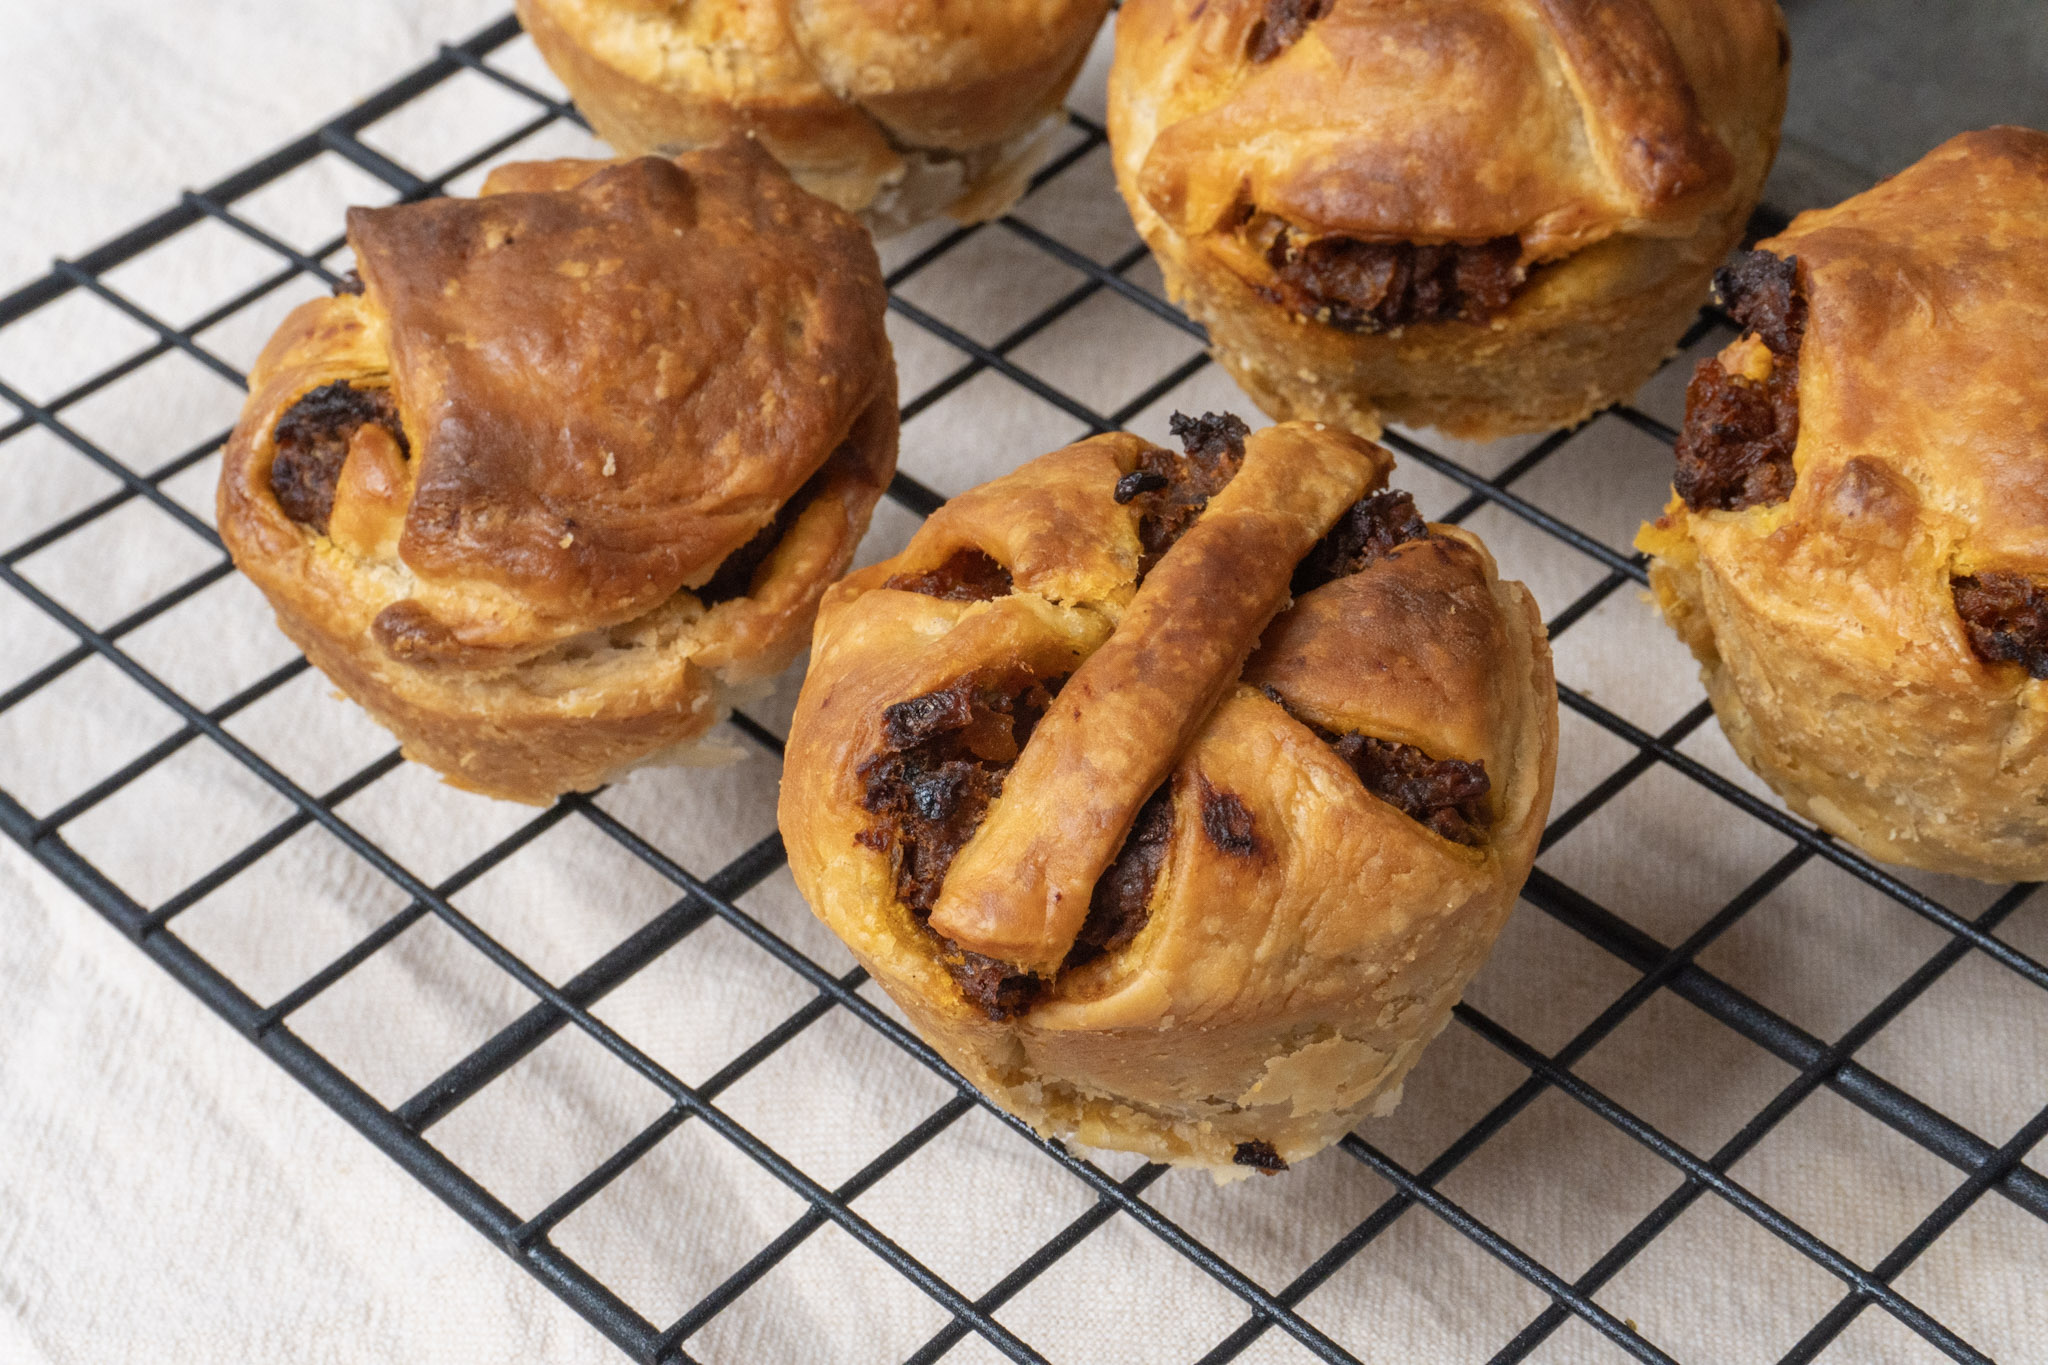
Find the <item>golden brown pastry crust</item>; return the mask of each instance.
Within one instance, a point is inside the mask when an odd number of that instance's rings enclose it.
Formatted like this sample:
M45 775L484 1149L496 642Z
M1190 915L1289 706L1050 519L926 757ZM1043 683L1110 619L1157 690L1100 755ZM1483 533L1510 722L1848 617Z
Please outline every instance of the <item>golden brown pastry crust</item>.
M1998 881L2048 877L2048 686L2016 663L1987 663L1974 652L1956 610L1952 578L1997 571L2048 581L2048 386L2040 357L2048 346L2048 133L2000 127L1952 139L1894 178L1831 209L1806 213L1758 249L1795 262L1807 309L1799 366L1795 484L1787 501L1730 511L1690 511L1679 499L1640 534L1659 606L1699 659L1717 714L1734 749L1800 813L1881 860ZM1730 363L1754 362L1754 349L1737 342Z
M799 889L936 1047L984 1092L1043 1131L1231 1175L1248 1173L1239 1145L1268 1143L1281 1160L1300 1160L1396 1102L1401 1081L1487 953L1529 870L1550 799L1557 706L1541 618L1521 585L1500 581L1483 546L1450 526L1287 603L1294 564L1351 502L1385 482L1386 452L1323 425L1293 424L1251 434L1242 469L1139 585L1139 505L1119 506L1112 493L1150 447L1129 434L1098 437L1040 458L943 506L897 558L854 574L826 595L787 751L779 818ZM1017 672L1067 679L946 879L929 929L899 897L892 857L873 842L861 767L884 741L885 709L963 678ZM1310 723L1484 763L1493 780L1481 842L1456 844L1372 794ZM1174 823L1143 929L1097 957L1068 956L1092 888L1161 778L1169 780ZM964 950L1001 954L1054 978L1027 1011L999 1020L970 1001L947 968L939 927ZM938 568L964 547L987 553L1013 576L1008 595L965 603L887 585Z
M1175 299L1208 327L1219 359L1275 419L1322 419L1375 435L1384 420L1431 426L1474 439L1566 425L1635 390L1679 338L1755 203L1776 149L1785 91L1786 31L1772 0L1333 0L1284 51L1254 60L1255 29L1269 17L1267 0L1129 0L1120 11L1108 115L1119 185ZM1435 246L1517 238L1528 278L1506 307L1486 321L1446 320L1370 332L1346 330L1276 302L1275 269L1247 231L1276 217L1296 236Z
M314 663L451 783L530 803L599 784L618 769L695 739L722 715L724 689L778 673L798 653L822 589L842 572L895 465L895 384L878 259L856 222L798 187L758 148L742 140L671 161L554 162L504 168L476 198L350 212L349 227L366 290L301 305L265 347L223 465L218 524L238 566L267 594L283 628ZM336 382L392 391L411 458L375 425L354 435L324 533L287 515L271 486L280 418L311 391ZM786 530L740 594L707 606L693 590L790 506Z
M1013 203L1048 146L1063 99L1108 8L1106 0L699 0L518 0L519 17L598 133L622 153L667 155L720 141L736 130L758 137L805 187L858 214L879 232L899 230L943 211L968 222L996 216Z

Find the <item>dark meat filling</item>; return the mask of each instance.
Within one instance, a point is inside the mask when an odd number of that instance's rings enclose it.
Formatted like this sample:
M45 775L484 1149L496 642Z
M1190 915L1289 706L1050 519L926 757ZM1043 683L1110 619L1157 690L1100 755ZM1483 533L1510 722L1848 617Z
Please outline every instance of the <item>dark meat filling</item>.
M1234 475L1245 454L1244 444L1250 429L1239 417L1229 413L1206 413L1196 419L1176 411L1169 419L1169 431L1182 442L1185 455L1205 467L1211 467L1218 461L1230 460L1229 473ZM1217 491L1229 480L1227 475L1220 479L1211 491Z
M1690 509L1735 511L1780 503L1790 496L1795 482L1792 460L1798 429L1796 362L1775 362L1770 379L1761 384L1727 372L1716 358L1701 362L1687 388L1686 421L1677 445L1674 488Z
M1277 1174L1288 1169L1287 1162L1281 1158L1272 1144L1263 1140L1255 1140L1237 1144L1233 1154L1233 1164L1251 1167L1265 1174Z
M1728 312L1747 331L1756 333L1775 354L1791 357L1797 354L1807 319L1807 306L1797 279L1797 258L1781 258L1765 251L1746 251L1716 273L1714 287Z
M1012 765L1064 679L998 678L970 675L948 687L892 705L884 711L882 750L862 763L857 771L865 786L863 804L877 822L860 836L863 843L893 858L898 896L922 920L930 915L953 859L979 826ZM945 960L968 999L996 1019L1027 1009L1040 987L1036 979L946 942Z
M1120 478L1113 491L1113 499L1118 506L1126 505L1142 494L1156 492L1169 486L1171 481L1163 474L1152 470L1138 469Z
M815 498L822 492L843 458L852 455L847 445L842 444L779 509L772 520L737 550L730 553L706 583L693 591L706 608L749 595L755 575Z
M966 998L994 1020L1008 1019L1029 1009L1036 1001L1044 986L1038 977L1016 972L1009 964L964 950L955 950L947 958L947 965Z
M1334 0L1266 0L1265 14L1252 25L1246 50L1251 61L1261 63L1269 61L1290 47L1305 34L1309 26L1328 12Z
M774 519L740 548L730 553L707 582L694 591L704 606L709 607L748 595L755 572L767 559L794 523L799 510L796 500L792 499L779 509Z
M1358 775L1367 792L1452 842L1474 847L1484 844L1487 819L1485 800L1491 786L1482 761L1433 758L1416 746L1371 737L1355 731L1341 736L1296 713L1270 685L1262 690L1326 744Z
M1175 412L1168 423L1172 434L1183 443L1185 454L1176 455L1161 448L1149 447L1138 457L1138 468L1120 480L1113 495L1119 505L1145 498L1138 529L1142 549L1138 576L1141 581L1202 513L1209 499L1222 489L1242 466L1249 427L1235 415L1210 413L1196 419Z
M1120 850L1093 888L1089 912L1065 965L1072 966L1124 946L1137 936L1149 919L1149 904L1162 869L1173 828L1171 784L1162 784L1141 807Z
M1795 261L1752 250L1716 274L1715 287L1734 319L1771 351L1772 371L1762 383L1728 372L1716 357L1700 362L1688 387L1685 425L1677 444L1674 488L1691 510L1738 510L1785 501L1794 487L1793 453L1798 435L1798 354L1806 319L1806 306L1797 281Z
M1952 595L1973 649L1984 661L2021 663L2032 678L2048 680L2048 583L2011 572L1991 572L1952 579Z
M1353 733L1327 739L1335 753L1356 771L1367 791L1450 841L1476 847L1484 842L1485 798L1491 787L1483 763L1452 759L1434 760L1417 747Z
M1276 300L1300 314L1348 331L1375 332L1409 325L1451 321L1484 322L1507 308L1525 277L1519 240L1512 235L1474 244L1377 243L1341 236L1301 239L1282 226L1267 250L1267 261L1276 274Z
M323 535L327 533L337 487L352 437L366 422L380 425L395 438L402 453L410 454L391 392L384 388L357 388L344 381L337 381L309 391L285 412L274 429L275 454L269 477L270 487L282 510L293 520Z
M1388 489L1371 495L1353 504L1299 564L1291 582L1291 591L1296 598L1318 587L1360 571L1403 544L1429 538L1429 528L1418 513L1410 494Z
M907 591L953 601L985 601L1009 595L1013 588L1012 576L999 562L979 549L964 547L955 551L937 567L922 573L894 575L884 582L883 588Z

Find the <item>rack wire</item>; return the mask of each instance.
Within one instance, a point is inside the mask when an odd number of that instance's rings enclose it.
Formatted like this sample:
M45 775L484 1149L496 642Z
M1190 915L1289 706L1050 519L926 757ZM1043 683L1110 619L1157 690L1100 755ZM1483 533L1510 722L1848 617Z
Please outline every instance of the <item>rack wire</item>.
M1687 745L1712 714L1703 700L1656 732L1568 684L1560 697L1579 734L1604 733L1625 757L1556 810L1544 839L1545 854L1663 772L1774 833L1785 850L1675 944L1655 936L1646 904L1611 905L1539 864L1524 900L1604 954L1628 984L1559 1046L1544 1048L1469 1001L1455 1016L1522 1078L1425 1161L1402 1161L1364 1134L1346 1137L1333 1161L1382 1180L1391 1192L1283 1280L1250 1272L1148 1197L1166 1168L1094 1162L1037 1137L979 1097L864 987L864 973L836 969L741 901L784 864L772 827L712 873L696 871L594 796L571 796L525 820L453 873L431 881L339 809L402 767L394 750L313 791L229 724L308 669L294 657L209 707L195 703L126 643L232 573L210 520L172 491L179 477L209 469L227 432L138 462L85 435L67 411L173 354L238 385L244 375L205 338L225 321L266 309L290 282L335 284L339 237L302 249L237 210L248 197L317 159L340 158L407 200L427 197L578 114L493 58L520 36L509 16L466 39L333 121L0 300L0 334L78 294L125 315L154 339L94 375L42 399L0 374L0 446L38 430L112 478L114 488L0 550L0 582L69 640L0 692L0 718L95 660L172 719L171 731L103 776L40 809L0 788L0 828L164 969L636 1361L689 1361L693 1341L821 1230L833 1226L937 1305L945 1322L906 1359L936 1361L972 1336L1013 1361L1045 1358L1003 1315L1005 1307L1106 1225L1124 1222L1197 1269L1234 1301L1239 1322L1198 1358L1206 1365L1237 1359L1276 1333L1322 1361L1359 1362L1304 1302L1404 1219L1437 1219L1534 1288L1544 1305L1504 1338L1474 1348L1500 1365L1530 1358L1573 1322L1640 1362L1675 1358L1601 1298L1603 1290L1699 1201L1716 1201L1833 1278L1835 1298L1780 1360L1813 1361L1873 1307L1955 1361L1991 1358L1896 1286L1902 1274L1988 1194L2048 1221L2048 1180L2023 1161L2048 1130L2046 1107L1998 1142L1857 1061L1857 1053L1969 957L2038 988L2048 988L2048 968L2002 933L2035 890L2015 885L1970 915L1795 818ZM1202 372L1201 332L1146 283L1143 247L1122 247L1105 260L1036 222L1027 205L994 224L938 231L889 271L894 314L959 357L904 403L906 424L978 380L1017 385L1090 432L1119 429ZM687 1125L709 1132L796 1196L803 1212L681 1314L655 1321L558 1244L557 1229ZM293 1028L296 1017L423 920L442 924L536 1002L403 1101L385 1103ZM1938 947L1834 1037L1821 1037L1701 963L1702 955L1805 868L1830 866L1933 928ZM537 1209L526 1214L429 1140L428 1133L565 1030L579 1032L660 1090L661 1113ZM1086 1207L978 1293L957 1286L862 1213L861 1197L976 1110L1014 1131L1081 1193ZM1447 1192L1460 1168L1545 1097L1563 1097L1664 1164L1672 1189L1583 1269L1560 1271ZM720 1106L721 1095L832 1015L844 1016L938 1078L947 1097L850 1177L829 1186ZM1730 1173L1820 1091L1831 1093L1956 1171L1961 1179L1881 1258L1862 1264ZM178 920L309 829L323 830L388 884L403 904L322 967L264 1003L180 935ZM531 966L455 902L457 896L557 828L578 822L654 873L671 891L666 909L560 981ZM289 812L202 874L163 896L126 883L79 849L66 830L193 745L212 748L281 798ZM723 924L802 982L803 1003L694 1085L593 1011L598 1002L712 924ZM1658 998L1677 998L1786 1066L1793 1076L1713 1150L1694 1150L1588 1079L1579 1064ZM1461 522L1489 510L1569 551L1595 579L1548 620L1555 640L1646 579L1642 557L1560 517L1527 489L1587 428L1549 435L1492 473L1396 430L1386 436L1407 469L1433 473L1457 499L1439 519ZM204 567L121 614L68 602L36 580L33 557L139 506L175 524L204 550ZM1142 310L1189 342L1139 391L1105 412L1025 362L1031 342L1102 295ZM983 341L914 300L925 271L991 237L1079 279L998 339ZM181 326L136 302L108 276L207 223L228 228L275 258L273 269ZM519 101L504 133L428 174L404 166L362 134L456 77L480 78ZM1034 196L1105 152L1100 123L1074 113L1068 144L1034 181ZM896 505L920 517L943 501L930 485L902 472L888 491ZM1671 427L1637 406L1598 415L1668 447ZM740 714L734 726L771 759L781 748L773 727ZM1706 311L1685 346L1725 333L1726 319Z

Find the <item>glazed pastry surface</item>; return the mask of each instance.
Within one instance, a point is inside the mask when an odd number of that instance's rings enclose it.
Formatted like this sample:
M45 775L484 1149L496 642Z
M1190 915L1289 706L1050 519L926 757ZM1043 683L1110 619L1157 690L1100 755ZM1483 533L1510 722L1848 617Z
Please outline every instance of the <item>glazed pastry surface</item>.
M1383 421L1428 424L1471 438L1566 425L1629 393L1655 369L1705 297L1709 278L1753 208L1776 149L1788 54L1782 17L1772 0L1132 0L1120 11L1109 120L1120 187L1176 298L1209 327L1220 359L1274 418L1321 418L1372 435Z
M721 715L723 689L777 673L798 651L820 592L844 567L894 464L897 410L879 267L867 237L849 217L798 188L760 149L742 141L675 160L528 163L494 171L481 196L349 212L362 289L300 306L264 349L223 466L218 519L230 550L308 657L404 741L407 753L471 789L532 802L595 785L618 768L695 738Z
M1465 531L1422 522L1406 495L1381 492L1391 460L1382 449L1321 424L1295 423L1248 434L1233 417L1180 421L1185 456L1121 433L1080 442L948 502L896 558L856 573L827 593L787 751L780 820L799 889L930 1039L973 1083L1044 1131L1236 1176L1302 1159L1396 1102L1402 1080L1489 950L1529 870L1549 801L1556 742L1555 691L1540 616L1522 586L1499 579L1487 551Z
M1063 100L1108 8L1106 0L695 0L518 0L519 17L598 133L622 153L672 155L743 131L761 141L805 187L860 215L879 232L896 231L944 211L968 222L995 216L1010 206L1051 143Z
M2048 133L1999 127L1953 139L1901 174L1833 208L1804 214L1723 280L1745 334L1694 377L1680 463L1680 494L1640 536L1659 606L1699 659L1720 721L1736 751L1800 813L1882 860L2000 881L2048 876L2048 445L2048 385L2039 358L2048 340Z

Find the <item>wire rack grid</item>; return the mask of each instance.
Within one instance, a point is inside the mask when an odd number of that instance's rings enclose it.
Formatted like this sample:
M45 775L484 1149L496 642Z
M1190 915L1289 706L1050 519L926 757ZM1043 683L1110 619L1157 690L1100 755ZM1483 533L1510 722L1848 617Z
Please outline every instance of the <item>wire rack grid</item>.
M345 246L269 225L247 204L313 164L351 166L388 200L429 197L581 123L548 84L509 17L468 38L347 113L0 301L0 450L35 439L100 471L105 491L60 509L19 508L0 565L15 616L1 658L0 725L85 673L159 720L151 741L52 782L0 769L0 828L188 989L637 1361L708 1359L721 1315L777 1312L778 1270L829 1228L932 1308L937 1325L897 1358L1044 1360L1027 1307L1036 1284L1107 1236L1169 1256L1223 1304L1200 1360L1379 1358L1379 1347L1337 1308L1347 1274L1400 1236L1489 1259L1517 1290L1498 1296L1510 1316L1460 1330L1474 1360L1552 1359L1560 1340L1594 1356L1668 1363L1684 1348L1625 1315L1627 1270L1701 1205L1723 1214L1703 1265L1784 1254L1820 1283L1782 1362L1812 1361L1875 1316L1955 1361L1992 1357L1899 1282L1952 1229L1987 1202L2048 1222L2048 1181L2023 1160L2048 1129L2048 1107L2003 1125L1999 1141L1857 1059L1966 963L2030 997L2048 984L2048 967L2022 947L2030 885L1950 908L1959 887L1884 870L1793 817L1702 743L1711 711L1687 682L1682 713L1646 722L1575 679L1569 640L1610 629L1646 576L1621 519L1589 528L1559 514L1550 475L1600 432L1661 480L1673 431L1644 401L1517 447L1452 447L1389 431L1406 483L1433 498L1435 519L1480 524L1499 546L1539 546L1559 652L1568 746L1578 745L1524 900L1522 952L1551 925L1593 962L1594 1003L1561 1022L1475 988L1437 1054L1502 1079L1477 1102L1408 1143L1355 1134L1312 1166L1234 1196L1313 1230L1289 1258L1262 1258L1159 1165L1088 1159L1037 1138L966 1087L812 928L749 897L781 875L782 849L758 802L712 873L605 794L500 818L492 839L437 876L374 819L373 797L408 769L389 748L318 783L242 725L274 697L318 687L296 655L228 685L185 683L151 662L148 634L231 578L207 497L225 429L170 450L144 432L132 453L73 417L99 394L174 361L175 383L244 382L224 336L265 334L288 300L336 283ZM1107 184L1100 117L1073 113L1066 143L1018 210L993 225L933 228L888 249L893 321L906 374L906 469L891 486L896 543L949 492L977 480L972 459L944 474L917 419L1004 386L1026 392L1056 430L1110 431L1221 386L1196 327L1165 302ZM616 1184L692 1131L780 1188L795 1211L775 1232L727 1256L724 1275L663 1316L571 1252L563 1229ZM345 983L431 923L525 1003L418 1086L384 1095L314 1044L304 1023ZM438 1131L536 1055L578 1036L643 1078L660 1100L633 1132L544 1187L497 1191ZM969 1120L1051 1172L1066 1199L998 1276L966 1288L868 1212L871 1194ZM1922 1212L1888 1246L1854 1255L1734 1168L1787 1133L1827 1093L1936 1169ZM748 1125L725 1100L807 1037L827 1066L849 1032L936 1081L935 1104L893 1130L859 1169L837 1172ZM186 924L318 833L358 865L367 925L312 970L265 988L238 979ZM1709 959L1797 881L1823 875L1905 946L1821 1032ZM572 963L529 963L463 897L574 828L665 888L631 932ZM714 929L791 985L748 1043L685 1074L597 1006ZM1458 1184L1536 1112L1655 1174L1598 1247L1547 1248L1540 1229ZM202 750L268 794L273 814L176 886L141 885L89 836L96 813L177 823L154 776ZM1712 1049L1708 1034L1775 1063L1739 1121L1713 1132L1598 1083L1600 1049L1683 1001L1675 1047ZM1651 801L1702 802L1754 834L1739 875L1698 878L1658 865L1621 882L1571 854L1575 837ZM105 367L47 394L7 377L7 334L79 299L127 320L140 343ZM168 586L101 598L51 585L49 556L137 516L186 542ZM269 262L234 296L185 309L182 324L138 300L160 254L197 230L224 231ZM503 133L422 173L380 147L389 121L447 92L503 104ZM1062 358L1062 327L1105 305L1139 317L1161 342L1103 367L1125 376L1122 390ZM950 316L925 281L976 252L1001 266L995 318ZM1110 1276L1061 1287L1111 1321L1138 1291ZM732 722L761 764L780 754L776 723L743 713ZM1097 1359L1156 1359L1156 1339L1102 1340ZM988 437L989 473L1040 448ZM1523 1160L1515 1179L1540 1191L1562 1165ZM1728 323L1707 311L1684 347L1715 345ZM1741 1311L1732 1293L1697 1310L1707 1323ZM1845 952L1820 964L1838 974L1870 964ZM433 117L411 139L437 157Z

